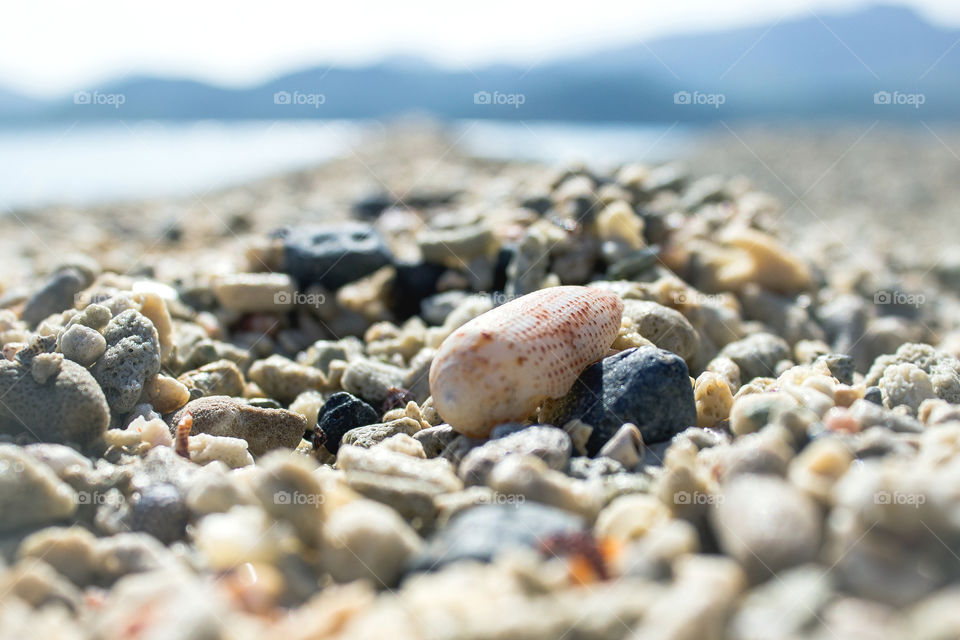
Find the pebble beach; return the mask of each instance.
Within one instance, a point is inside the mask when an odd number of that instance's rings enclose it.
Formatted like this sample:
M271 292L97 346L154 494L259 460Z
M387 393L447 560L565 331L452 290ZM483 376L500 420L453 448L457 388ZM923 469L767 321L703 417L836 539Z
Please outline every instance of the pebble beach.
M515 639L945 640L960 637L960 258L956 251L957 135L921 143L917 132L843 130L821 138L799 131L719 131L673 162L566 166L472 157L438 128L421 124L392 127L322 165L184 197L9 211L0 224L0 638Z

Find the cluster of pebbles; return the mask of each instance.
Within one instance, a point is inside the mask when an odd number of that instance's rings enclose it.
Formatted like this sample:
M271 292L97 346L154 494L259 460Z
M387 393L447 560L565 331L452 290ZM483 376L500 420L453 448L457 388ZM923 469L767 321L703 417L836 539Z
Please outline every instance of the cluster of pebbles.
M209 273L200 267L173 280L106 270L92 256L69 256L35 283L6 283L0 306L0 633L3 637L114 638L849 638L955 638L960 622L960 279L948 270L912 274L894 264L879 273L793 250L777 231L778 204L740 179L690 178L679 166L628 165L607 176L577 166L536 182L504 168L483 195L458 190L398 206L380 195L362 198L348 222L310 221L247 236L231 270Z

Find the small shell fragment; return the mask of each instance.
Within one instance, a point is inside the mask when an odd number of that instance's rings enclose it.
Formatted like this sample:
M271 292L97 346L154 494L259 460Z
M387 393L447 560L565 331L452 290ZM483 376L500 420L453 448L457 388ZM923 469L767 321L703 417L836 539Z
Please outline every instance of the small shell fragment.
M526 419L545 398L558 398L567 393L583 369L606 354L620 327L623 303L616 295L596 288L576 286L558 286L537 291L508 302L477 317L456 330L440 346L430 370L430 387L435 407L441 417L460 433L472 437L484 437L499 423Z

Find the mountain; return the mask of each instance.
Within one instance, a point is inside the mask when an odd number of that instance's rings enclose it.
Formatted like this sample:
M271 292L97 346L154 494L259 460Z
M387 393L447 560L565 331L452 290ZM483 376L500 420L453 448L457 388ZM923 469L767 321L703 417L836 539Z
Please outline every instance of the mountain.
M677 35L543 63L530 69L499 65L464 72L440 69L417 57L403 56L360 68L322 67L302 70L249 89L227 89L193 81L140 76L49 102L35 101L0 90L0 122L59 119L342 118L381 118L412 111L431 113L439 117L545 120L700 122L751 117L786 118L955 119L960 113L960 31L932 25L908 7L871 6L847 14L809 14L771 24L713 32Z

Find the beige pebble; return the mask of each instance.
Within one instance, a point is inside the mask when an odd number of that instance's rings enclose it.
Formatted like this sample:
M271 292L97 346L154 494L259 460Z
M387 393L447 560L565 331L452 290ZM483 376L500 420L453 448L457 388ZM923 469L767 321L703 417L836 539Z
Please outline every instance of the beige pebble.
M190 399L190 392L184 384L174 378L160 374L156 376L153 380L146 383L145 398L159 414L164 414L170 413L184 406Z
M714 427L718 422L728 419L733 402L733 396L729 385L723 377L716 373L705 371L697 378L694 389L694 393L697 411L697 427Z

